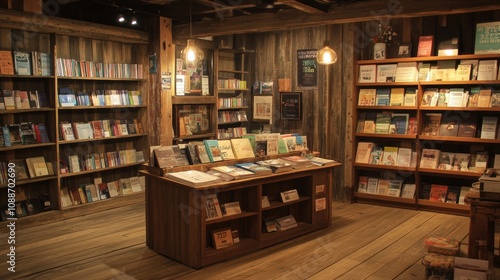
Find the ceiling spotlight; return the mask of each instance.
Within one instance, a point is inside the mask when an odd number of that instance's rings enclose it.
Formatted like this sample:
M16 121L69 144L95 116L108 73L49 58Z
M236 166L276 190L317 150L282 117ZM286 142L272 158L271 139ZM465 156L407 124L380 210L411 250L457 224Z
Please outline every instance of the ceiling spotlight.
M131 25L136 25L137 24L137 20L136 17L132 17L131 20Z
M119 14L118 18L118 22L125 22L125 16L124 18L123 14Z

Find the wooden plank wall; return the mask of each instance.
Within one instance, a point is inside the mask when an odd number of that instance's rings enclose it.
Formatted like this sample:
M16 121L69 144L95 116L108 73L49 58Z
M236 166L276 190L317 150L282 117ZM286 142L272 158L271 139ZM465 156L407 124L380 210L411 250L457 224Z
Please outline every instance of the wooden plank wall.
M353 131L352 119L354 111L355 66L357 59L371 59L371 44L369 40L373 34L373 28L378 25L378 21L337 24L247 35L247 47L256 49L252 81L273 81L277 86L279 78L291 78L292 91L302 91L303 119L299 121L281 120L279 109L279 95L276 90L274 98L274 109L272 131L283 133L297 133L307 136L309 148L319 152L321 156L338 160L344 165L336 170L333 190L335 200L351 201L352 191L352 172L351 167L355 153L355 148L352 143ZM398 34L399 42L412 42L412 56L416 56L419 35L437 34L438 27L445 25L459 25L461 29L460 54L473 53L475 23L500 20L500 11L494 11L407 18L385 18ZM303 90L297 87L297 50L321 48L326 38L337 53L338 62L329 66L318 65L318 88Z

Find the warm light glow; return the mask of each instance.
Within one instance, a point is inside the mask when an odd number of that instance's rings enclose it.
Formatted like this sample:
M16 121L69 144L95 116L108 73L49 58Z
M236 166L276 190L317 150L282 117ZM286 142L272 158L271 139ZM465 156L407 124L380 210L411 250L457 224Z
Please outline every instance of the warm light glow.
M118 18L118 21L121 22L125 22L125 19L123 15L121 13Z
M137 23L137 19L134 17L132 17L131 22L132 25L136 25Z
M335 51L328 46L328 42L326 40L324 46L324 47L318 51L317 58L317 62L320 64L327 65L335 63L337 60L337 55Z
M203 60L204 56L204 54L202 50L196 46L194 40L190 38L187 42L187 44L186 48L182 50L181 54L182 58L185 62L188 67L193 67L198 66L201 61Z

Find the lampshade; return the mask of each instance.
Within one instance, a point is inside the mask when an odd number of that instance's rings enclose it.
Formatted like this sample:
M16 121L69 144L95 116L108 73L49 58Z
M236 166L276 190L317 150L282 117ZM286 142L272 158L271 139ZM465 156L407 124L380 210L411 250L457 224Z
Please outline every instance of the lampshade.
M196 46L194 39L188 39L186 48L183 49L181 53L181 57L188 67L194 67L198 65L203 59L204 58L204 54L202 50Z
M317 61L319 64L326 65L332 64L336 62L337 60L337 55L335 51L331 48L329 46L329 42L325 40L323 48L318 51L317 57Z

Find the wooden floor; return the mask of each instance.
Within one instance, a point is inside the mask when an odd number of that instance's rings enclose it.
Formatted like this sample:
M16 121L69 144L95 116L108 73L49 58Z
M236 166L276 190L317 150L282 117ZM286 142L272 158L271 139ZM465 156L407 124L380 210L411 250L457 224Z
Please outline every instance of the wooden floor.
M1 249L1 263L0 279L209 279L406 279L424 279L425 271L420 259L426 254L422 239L428 236L447 236L463 241L460 254L466 257L469 225L467 217L385 207L363 204L346 204L335 201L332 225L325 229L291 240L243 257L196 270L157 254L145 246L145 221L144 204L140 203L71 219L33 227L16 229L16 273L7 272L5 251L7 236L4 229L0 230Z

